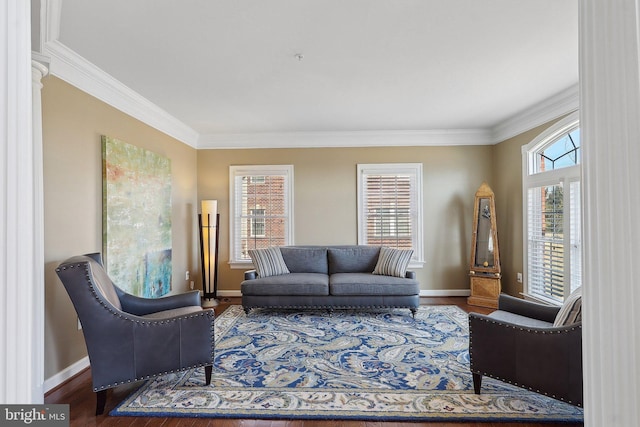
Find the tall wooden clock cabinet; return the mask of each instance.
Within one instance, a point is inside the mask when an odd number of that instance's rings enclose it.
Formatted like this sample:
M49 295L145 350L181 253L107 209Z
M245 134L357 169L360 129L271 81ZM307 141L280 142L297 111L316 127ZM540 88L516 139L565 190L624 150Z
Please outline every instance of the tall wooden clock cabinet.
M501 272L498 243L495 206L494 193L487 184L483 183L477 191L475 195L474 213L469 276L471 294L468 298L468 304L492 308L497 308L498 300L501 290Z

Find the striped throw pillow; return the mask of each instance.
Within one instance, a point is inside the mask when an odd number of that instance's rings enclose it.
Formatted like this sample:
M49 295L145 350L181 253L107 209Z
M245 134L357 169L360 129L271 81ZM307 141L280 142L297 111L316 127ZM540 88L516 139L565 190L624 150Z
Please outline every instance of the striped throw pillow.
M259 277L266 277L286 274L290 273L285 263L279 247L271 247L264 249L253 249L249 250L249 254Z
M392 248L382 247L373 274L399 277L404 278L413 253L413 249L405 250L396 249Z
M556 327L570 325L581 321L581 287L572 292L565 302L563 304L555 319L553 326Z

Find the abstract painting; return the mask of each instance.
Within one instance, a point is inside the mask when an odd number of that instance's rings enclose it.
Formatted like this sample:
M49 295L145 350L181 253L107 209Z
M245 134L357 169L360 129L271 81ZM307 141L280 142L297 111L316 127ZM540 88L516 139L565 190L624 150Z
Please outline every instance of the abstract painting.
M171 289L172 270L171 261L171 162L168 158L108 136L102 136L103 180L103 255L108 274L116 285L127 292L137 296L152 298L167 294Z

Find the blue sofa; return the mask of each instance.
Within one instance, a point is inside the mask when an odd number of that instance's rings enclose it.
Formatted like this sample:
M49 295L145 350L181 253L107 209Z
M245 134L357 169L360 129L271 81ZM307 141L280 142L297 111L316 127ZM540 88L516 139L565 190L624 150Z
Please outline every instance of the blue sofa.
M265 277L258 277L256 270L246 271L241 287L243 309L248 313L253 308L305 309L309 308L334 309L376 308L409 308L414 317L419 303L420 286L413 271L406 271L405 277L401 277L373 274L377 263L381 248L377 246L347 245L345 246L290 246L280 247L280 253L290 273Z

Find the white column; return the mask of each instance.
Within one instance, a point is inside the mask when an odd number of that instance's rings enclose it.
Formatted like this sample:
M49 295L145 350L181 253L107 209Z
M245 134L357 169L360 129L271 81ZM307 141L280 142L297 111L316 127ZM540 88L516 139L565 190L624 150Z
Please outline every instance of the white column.
M0 403L39 403L43 401L43 378L41 365L43 349L42 337L43 301L43 266L42 227L35 224L42 220L41 147L34 149L32 121L32 78L30 18L30 2L22 0L5 0L0 3L0 27L8 31L0 31L0 63L4 64L0 78L0 169L0 256L0 376ZM39 140L37 144L41 143L41 123L37 129ZM38 66L40 72L45 71Z
M33 321L32 334L32 391L33 403L42 403L44 399L44 332L45 294L44 277L45 273L44 264L44 198L43 167L42 111L41 92L43 86L41 80L48 72L47 66L32 60L32 109L33 185L33 265L34 269L33 286L33 312L32 317Z
M640 61L638 6L635 0L580 0L580 45L581 127L584 152L583 162L584 186L584 309L583 334L585 397L585 426L625 427L637 425L640 415L640 280Z

